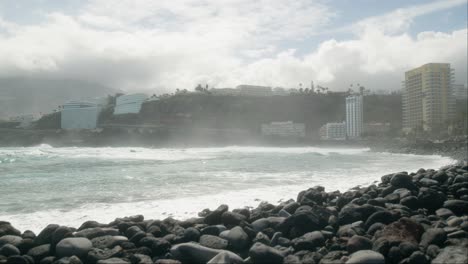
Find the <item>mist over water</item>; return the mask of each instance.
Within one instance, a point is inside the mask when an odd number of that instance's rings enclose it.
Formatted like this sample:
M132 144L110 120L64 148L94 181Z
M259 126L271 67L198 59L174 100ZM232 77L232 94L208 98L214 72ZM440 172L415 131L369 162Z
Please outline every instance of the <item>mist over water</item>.
M180 219L192 217L205 208L214 209L223 202L232 208L248 206L256 206L262 201L267 201L275 204L282 200L295 199L298 192L316 185L322 185L329 191L337 190L344 191L357 185L371 184L385 174L401 171L415 171L422 167L436 169L452 163L452 159L439 156L424 156L370 152L367 148L329 148L307 147L278 148L272 147L240 147L165 149L133 148L56 148L46 145L24 148L0 148L0 220L11 221L17 228L38 231L48 224L53 223L77 227L86 220L109 222L118 217L142 213L147 218L165 218L171 216Z

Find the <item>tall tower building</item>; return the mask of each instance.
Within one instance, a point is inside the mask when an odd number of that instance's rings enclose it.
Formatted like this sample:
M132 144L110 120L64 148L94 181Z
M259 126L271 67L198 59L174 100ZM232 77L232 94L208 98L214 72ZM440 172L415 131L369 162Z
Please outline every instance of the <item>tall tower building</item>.
M360 137L363 130L363 97L360 95L354 95L346 98L346 133L349 138L356 138Z
M407 131L416 129L419 130L430 131L436 128L440 128L453 118L454 110L454 99L452 90L452 86L454 78L453 70L448 63L429 63L406 72L403 91L403 128Z

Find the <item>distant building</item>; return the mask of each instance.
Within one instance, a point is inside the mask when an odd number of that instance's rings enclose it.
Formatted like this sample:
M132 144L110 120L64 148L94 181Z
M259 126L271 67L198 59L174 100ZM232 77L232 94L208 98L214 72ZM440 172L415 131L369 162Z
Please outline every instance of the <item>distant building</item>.
M79 129L93 129L97 128L98 120L99 113L101 112L101 107L97 104L92 102L78 101L70 101L63 105L63 109L61 111L61 128L66 130Z
M34 122L37 119L35 115L31 114L27 114L23 115L20 115L12 117L9 118L9 121L12 122L19 123L18 128L27 128L31 126L33 121Z
M289 95L289 92L285 89L281 87L277 87L273 89L273 95L277 95L282 96Z
M461 84L453 84L452 87L452 93L454 97L458 100L463 99L467 99L468 97L468 89L465 85Z
M385 134L389 132L391 127L390 124L391 123L365 123L364 126L364 130L363 132L367 135L380 135Z
M294 123L291 121L288 121L284 122L272 122L269 124L262 124L261 127L261 132L263 136L270 136L293 137L305 137L305 124L303 123Z
M211 94L216 95L230 95L235 96L240 94L240 91L238 89L230 88L214 88L210 89Z
M320 130L320 133L321 139L326 140L345 140L346 138L346 125L345 121L340 123L328 123L323 126Z
M363 97L360 95L354 95L346 98L346 131L348 138L359 138L363 130Z
M114 115L127 114L135 114L140 112L142 104L146 100L147 96L145 94L137 93L136 94L132 94L124 95L117 97L116 102L116 104L114 110Z
M262 86L248 85L240 85L235 88L238 89L240 93L240 95L249 96L270 96L272 95L272 91L271 87Z
M455 104L454 103L452 89L451 91L454 75L449 63L429 63L406 72L405 76L403 96L403 128L406 132L416 129L421 129L425 131L430 131L435 128L445 124L453 118Z

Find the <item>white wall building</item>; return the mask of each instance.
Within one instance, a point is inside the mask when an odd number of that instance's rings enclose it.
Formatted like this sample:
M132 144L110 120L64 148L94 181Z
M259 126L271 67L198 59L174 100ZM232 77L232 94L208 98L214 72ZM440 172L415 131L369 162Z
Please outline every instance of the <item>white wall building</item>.
M354 95L346 98L346 130L348 138L359 138L363 130L363 97L360 95Z
M462 99L467 99L468 97L468 90L466 86L462 84L453 84L452 87L452 92L455 98L459 100Z
M135 114L140 112L142 104L145 101L147 97L145 94L137 93L136 94L132 94L124 95L117 97L114 111L114 115L127 114Z
M346 138L346 125L345 121L340 123L328 123L323 126L320 131L321 135L321 139L328 140L345 140Z
M66 130L81 129L93 129L97 128L99 114L101 111L101 107L95 103L88 102L82 101L70 101L63 105L63 109L61 111L61 128Z
M292 121L289 121L285 122L272 122L269 124L262 124L261 127L261 132L263 136L271 136L294 137L305 137L305 124L303 123L293 123Z

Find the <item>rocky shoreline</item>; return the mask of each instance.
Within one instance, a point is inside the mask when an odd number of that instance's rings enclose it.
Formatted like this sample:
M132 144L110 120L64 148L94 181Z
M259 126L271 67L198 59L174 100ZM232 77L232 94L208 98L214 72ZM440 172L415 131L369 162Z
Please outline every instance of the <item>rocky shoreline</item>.
M0 221L0 263L16 264L51 263L63 264L96 263L102 264L129 263L135 264L220 263L265 263L352 264L356 263L383 264L468 263L468 166L452 166L435 171L421 169L413 173L400 172L383 176L379 184L365 187L356 187L346 192L325 192L323 187L314 187L299 193L296 200L287 201L277 205L262 203L255 209L244 208L231 210L224 204L212 211L207 209L199 213L199 217L181 221L170 218L162 220L147 220L141 215L119 218L108 224L88 221L77 228L50 224L37 235L30 231L19 232L11 223Z

